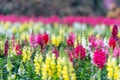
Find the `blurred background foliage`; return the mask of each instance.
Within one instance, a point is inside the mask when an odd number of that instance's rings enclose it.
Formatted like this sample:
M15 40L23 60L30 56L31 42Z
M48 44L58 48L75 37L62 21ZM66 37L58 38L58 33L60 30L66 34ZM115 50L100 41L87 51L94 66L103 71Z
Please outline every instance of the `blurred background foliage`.
M0 14L14 14L19 15L36 16L46 16L57 15L61 17L63 16L74 15L80 15L87 16L91 15L98 16L105 16L108 10L106 7L107 4L103 4L106 2L104 1L111 2L120 3L120 0L0 0Z

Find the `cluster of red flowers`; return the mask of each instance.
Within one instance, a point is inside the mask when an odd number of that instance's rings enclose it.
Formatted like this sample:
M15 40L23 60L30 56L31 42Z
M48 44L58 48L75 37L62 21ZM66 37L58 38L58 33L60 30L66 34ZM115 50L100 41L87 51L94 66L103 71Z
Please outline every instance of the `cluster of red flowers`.
M40 34L39 32L36 36L35 36L33 32L30 34L30 45L33 47L37 47L35 46L40 45L42 49L48 42L49 40L49 37L47 33Z
M84 59L86 55L86 51L84 47L83 46L79 44L79 45L76 46L73 50L74 51L70 50L69 49L68 54L70 61L73 61L73 59L78 59L76 60L80 59Z
M79 59L84 59L86 55L85 47L84 49L82 45L78 45L75 49L74 47L74 57L77 59L81 58Z
M106 56L105 52L100 49L96 49L93 54L93 63L100 68L103 68L106 62Z
M19 40L17 44L14 39L16 38L13 36L12 37L12 49L15 50L15 51L17 55L21 55L22 53L22 48L20 43ZM9 39L7 38L6 42L5 40L4 49L4 55L7 56L8 55L9 45Z
M116 46L116 42L118 39L117 35L118 33L118 26L116 25L114 25L112 31L111 36L109 40L109 46L113 48L113 50Z

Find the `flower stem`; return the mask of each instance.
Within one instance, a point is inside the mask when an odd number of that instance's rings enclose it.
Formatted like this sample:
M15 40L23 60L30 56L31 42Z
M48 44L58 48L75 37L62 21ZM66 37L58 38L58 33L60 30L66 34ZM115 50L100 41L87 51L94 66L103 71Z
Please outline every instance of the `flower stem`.
M1 80L2 80L2 67L0 70L0 76L1 74L0 79Z

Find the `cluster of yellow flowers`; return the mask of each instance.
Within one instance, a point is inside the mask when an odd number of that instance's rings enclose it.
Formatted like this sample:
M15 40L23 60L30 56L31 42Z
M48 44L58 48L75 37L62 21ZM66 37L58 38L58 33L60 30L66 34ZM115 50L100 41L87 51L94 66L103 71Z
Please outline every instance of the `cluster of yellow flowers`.
M59 45L61 41L61 37L59 36L57 36L57 37L53 35L51 39L53 45L57 46L55 47L59 46Z
M35 70L36 74L41 75L42 79L45 80L54 80L58 79L67 80L76 80L76 75L75 77L74 69L72 64L69 60L69 59L64 58L66 57L58 57L57 60L55 54L49 53L47 54L46 55L45 62L43 59L42 54L36 54L35 59L34 57L34 62Z
M59 57L57 61L57 74L60 79L67 80L76 80L76 75L75 77L74 69L72 64L69 60L64 57L63 58Z
M109 79L112 80L120 80L120 74L119 76L120 72L120 65L117 65L116 60L115 58L109 57L108 60L107 64L107 68L108 74L107 74Z
M23 56L22 61L25 62L26 62L28 59L29 61L32 54L30 50L30 49L25 47L23 50L22 58Z
M55 61L56 59L55 54L48 53L47 55L46 53L46 59L42 67L42 79L44 80L49 79L50 80L54 79L53 76L55 75L56 71L56 65Z
M36 74L40 75L41 70L43 62L43 58L41 54L36 54L34 59L34 63L35 69Z

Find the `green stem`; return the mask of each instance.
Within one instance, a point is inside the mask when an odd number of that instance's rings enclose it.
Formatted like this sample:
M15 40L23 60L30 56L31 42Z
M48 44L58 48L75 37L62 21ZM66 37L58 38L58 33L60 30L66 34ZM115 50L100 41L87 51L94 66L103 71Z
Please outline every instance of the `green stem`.
M1 78L0 79L2 80L2 68L0 69L1 73L0 71L1 75Z
M101 69L99 69L98 72L98 80L101 80L101 74L100 76L101 72Z

